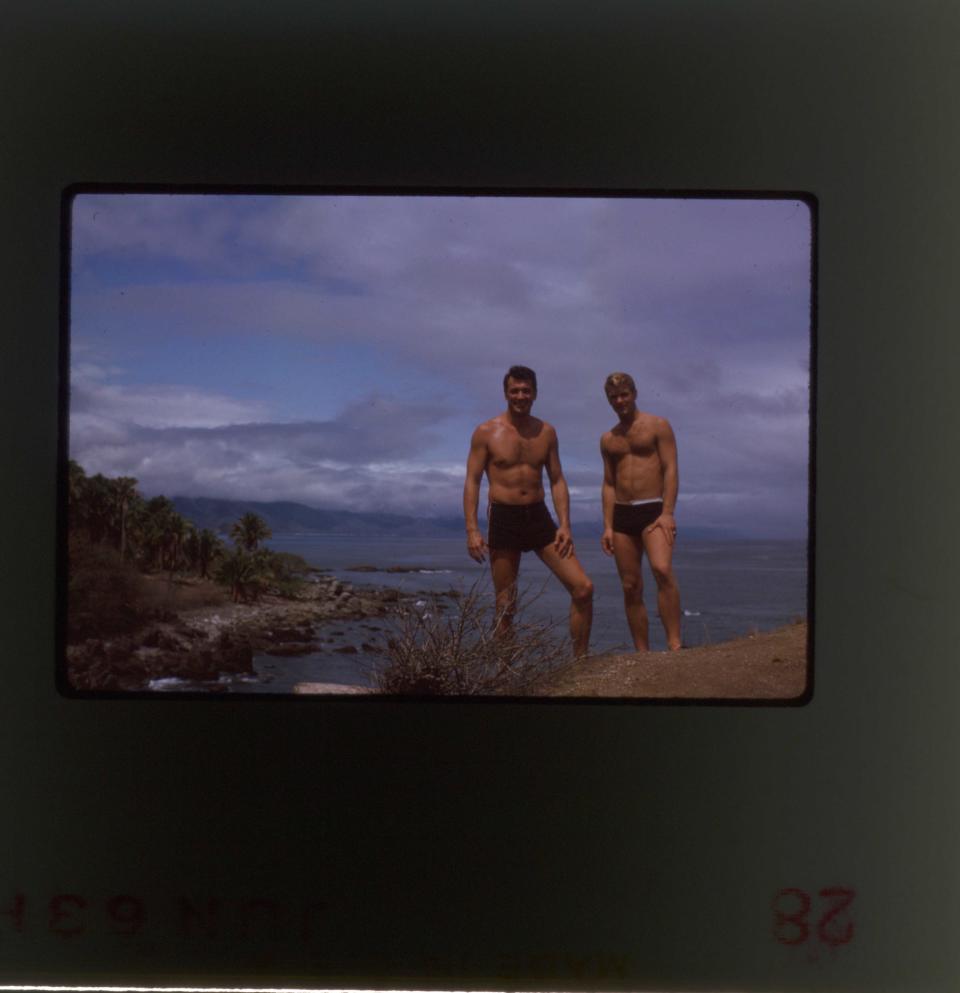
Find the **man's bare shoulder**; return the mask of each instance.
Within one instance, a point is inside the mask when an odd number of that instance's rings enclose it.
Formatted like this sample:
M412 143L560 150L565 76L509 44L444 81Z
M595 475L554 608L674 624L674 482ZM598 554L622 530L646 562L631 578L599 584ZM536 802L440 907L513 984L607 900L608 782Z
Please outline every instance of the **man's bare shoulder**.
M659 415L649 414L648 415L651 425L658 434L670 433L672 432L672 428L668 419Z
M498 415L481 423L475 428L472 436L474 440L484 440L493 434L502 423L501 419Z
M669 421L664 417L648 412L638 410L634 425L639 427L644 430L652 430L658 433L665 429L670 429Z
M603 433L601 437L601 447L614 443L616 440L626 438L644 415L638 411L637 416L629 426L619 421L613 425L610 429Z

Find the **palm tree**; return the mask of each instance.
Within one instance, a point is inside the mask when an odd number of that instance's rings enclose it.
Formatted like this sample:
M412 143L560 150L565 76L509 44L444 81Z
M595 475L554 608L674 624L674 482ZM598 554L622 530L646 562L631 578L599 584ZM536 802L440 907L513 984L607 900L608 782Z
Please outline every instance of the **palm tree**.
M148 557L155 565L173 572L181 562L183 555L183 545L191 526L187 520L175 510L172 502L166 496L157 496L148 501L145 506L144 523L144 541L148 551Z
M199 563L199 535L194 525L188 521L188 529L183 544L183 550L187 565L191 570L198 569Z
M141 529L144 549L148 561L152 567L164 568L167 557L168 533L168 523L170 516L174 511L172 502L166 496L158 496L151 499L145 504Z
M151 552L149 541L150 516L147 511L147 503L139 493L136 491L128 503L126 511L125 534L127 553L133 558L137 559L142 565L146 565L149 560Z
M238 546L249 552L255 551L261 541L271 537L272 533L265 520L254 513L248 512L241 517L231 528L230 535Z
M234 603L250 598L256 599L264 580L263 563L255 556L238 547L221 562L216 575L217 580L229 586Z
M83 496L87 479L85 471L76 461L71 459L68 463L68 495L71 508L78 508L81 500Z
M111 481L115 503L119 516L119 547L121 560L125 559L126 545L126 531L128 511L130 504L137 495L136 487L138 480L131 477L119 477Z
M186 519L173 510L166 518L164 528L167 557L167 567L170 571L171 575L180 563L182 556L183 546L190 526Z
M214 557L221 553L223 549L223 544L214 532L209 529L202 529L198 536L198 562L201 578L207 578L210 564Z
M67 480L68 494L68 528L72 537L85 529L89 533L87 504L88 500L88 479L84 470L77 462L71 459L68 464L68 476Z
M83 491L81 518L88 531L91 541L99 543L111 534L115 519L115 503L113 497L112 481L100 473L87 478Z

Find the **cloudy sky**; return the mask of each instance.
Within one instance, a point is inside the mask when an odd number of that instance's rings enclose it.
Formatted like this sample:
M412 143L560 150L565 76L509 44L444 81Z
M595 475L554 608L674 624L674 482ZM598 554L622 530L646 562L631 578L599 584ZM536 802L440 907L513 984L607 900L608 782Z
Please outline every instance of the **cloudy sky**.
M533 366L540 382L534 413L555 424L575 520L600 520L599 436L617 420L604 399L602 381L613 370L629 371L638 383L640 407L669 418L678 439L681 484L678 519L690 525L733 528L759 536L805 537L808 469L811 214L796 200L729 199L153 195L83 194L74 199L72 219L70 454L90 473L134 476L144 493L302 502L317 507L444 516L460 513L467 446L475 425L503 410L502 375L511 363Z

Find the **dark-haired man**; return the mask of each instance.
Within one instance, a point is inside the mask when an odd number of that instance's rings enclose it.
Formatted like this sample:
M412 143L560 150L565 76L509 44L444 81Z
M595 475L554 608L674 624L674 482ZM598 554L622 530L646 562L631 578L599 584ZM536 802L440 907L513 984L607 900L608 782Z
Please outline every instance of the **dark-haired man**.
M627 618L636 650L648 651L648 619L644 603L641 570L642 556L646 551L658 589L658 607L669 650L681 649L681 613L679 589L672 569L672 550L677 531L674 515L678 491L677 446L671 426L666 419L637 410L637 392L633 379L627 373L612 373L604 385L607 400L618 416L618 424L600 438L604 470L602 497L604 529L601 542L604 553L615 557L623 591Z
M468 554L480 563L488 550L496 600L496 631L499 636L509 635L516 606L518 572L522 553L533 550L571 593L570 630L576 655L587 651L592 620L593 585L575 556L569 521L569 494L560 463L556 431L550 424L532 416L531 409L537 394L536 374L525 366L512 366L502 381L507 405L506 411L479 425L472 435L463 496ZM477 523L480 483L485 472L489 482L489 529L486 541ZM553 503L560 527L554 522L544 502L543 469L547 470Z

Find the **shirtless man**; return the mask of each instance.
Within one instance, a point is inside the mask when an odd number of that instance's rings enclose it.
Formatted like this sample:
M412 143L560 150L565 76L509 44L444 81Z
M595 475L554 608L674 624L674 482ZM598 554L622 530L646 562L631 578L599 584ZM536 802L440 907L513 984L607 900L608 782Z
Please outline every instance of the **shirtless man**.
M560 463L556 430L551 425L530 415L537 392L536 375L530 368L513 365L503 379L507 410L477 427L473 433L467 465L464 498L468 554L480 563L488 549L496 600L496 631L499 636L509 636L516 607L518 573L522 552L533 550L565 586L571 597L570 630L575 654L580 655L587 651L592 620L593 585L575 556L569 521L569 494ZM485 471L489 481L489 533L486 542L478 525L479 484ZM545 505L542 474L545 467L549 478L553 504L561 525L557 527Z
M627 618L636 649L643 652L649 649L647 612L644 605L641 570L642 556L646 550L658 589L658 606L669 650L681 649L681 614L679 590L671 566L672 548L677 532L674 514L678 491L678 470L676 442L670 425L666 419L637 410L637 392L633 379L626 373L612 373L604 383L607 399L620 421L601 437L601 452L604 468L602 495L604 529L601 544L604 552L615 557L622 585Z

